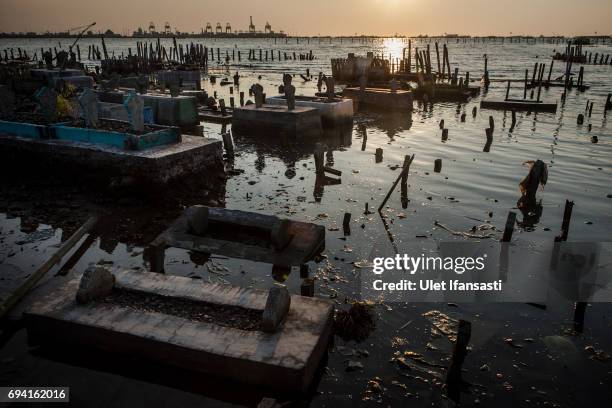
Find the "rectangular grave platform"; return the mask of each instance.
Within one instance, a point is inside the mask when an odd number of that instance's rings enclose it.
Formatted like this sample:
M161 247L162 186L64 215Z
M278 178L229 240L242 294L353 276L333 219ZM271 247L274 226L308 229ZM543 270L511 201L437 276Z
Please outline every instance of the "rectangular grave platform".
M480 106L482 109L505 110L511 111L513 110L517 111L540 112L546 112L555 113L557 109L557 103L547 103L524 100L482 100Z
M176 97L171 97L170 95L158 94L147 94L141 95L146 106L151 108L153 112L154 123L162 125L188 127L198 125L199 123L197 107L197 98L194 96L188 96L180 95Z
M162 233L150 244L151 254L151 270L161 273L164 269L165 248L174 247L194 251L262 262L285 267L297 266L308 262L321 252L325 245L325 227L310 223L288 220L285 233L289 237L287 245L282 248L277 248L272 244L275 224L281 221L279 217L250 212L200 206L193 206L186 209L183 214L167 230ZM195 234L190 226L191 221L201 208L208 208L207 222L208 226L203 234Z
M158 82L162 81L166 83L176 82L184 85L191 84L196 90L200 90L201 86L202 78L201 72L198 68L198 70L169 70L157 71L155 74Z
M353 105L352 101L339 98L334 98L331 102L327 97L295 96L295 102L296 106L315 108L320 111L322 124L324 128L339 126L352 122L353 118ZM287 103L284 94L272 97L266 97L266 103L273 105L286 106Z
M58 68L51 69L43 68L35 68L30 70L30 74L32 78L41 79L47 81L50 85L53 78L62 78L74 76L76 77L85 76L85 71L78 69L72 69L68 68L62 70Z
M42 125L29 123L0 120L0 134L23 137L33 139L41 139L48 138L48 125Z
M254 104L234 108L232 122L232 131L237 134L252 135L258 135L279 138L277 137L288 139L318 137L322 134L321 114L319 110L314 108L300 106L296 106L294 110L289 111L286 106L263 104L259 109Z
M179 128L154 125L145 125L153 129L152 131L141 135L105 130L101 128L91 128L73 127L68 124L58 124L56 125L51 125L49 131L49 137L53 139L87 143L122 148L128 150L144 150L149 148L177 143L181 142L181 133ZM109 119L105 119L99 123L124 123L128 129L131 125L127 122Z
M344 89L342 94L344 98L347 98L357 102L359 106L387 109L408 111L412 111L413 107L413 95L412 91L404 90L397 90L396 93L392 93L390 89L380 88L366 88L362 91L357 87L349 87Z
M157 146L142 150L126 150L122 147L118 147L71 140L45 139L34 139L0 134L0 154L11 158L20 157L24 164L30 161L53 169L57 163L68 164L80 170L91 170L109 176L130 176L147 182L162 184L185 175L196 173L209 169L222 168L222 145L221 141L192 136L182 135L179 143Z
M29 343L51 347L57 344L84 347L122 355L135 356L222 378L286 392L304 392L313 380L316 369L325 353L332 331L333 307L330 301L293 295L287 317L275 333L266 333L255 327L242 329L219 317L210 321L203 321L164 306L165 302L188 302L193 309L200 303L208 307L231 308L238 314L242 311L257 315L264 310L268 295L267 291L245 289L235 286L215 284L183 277L128 270L113 271L115 282L110 294L83 304L77 303L75 299L80 280L75 277L54 290L41 294L24 314ZM142 307L114 300L120 291L159 298L155 307Z

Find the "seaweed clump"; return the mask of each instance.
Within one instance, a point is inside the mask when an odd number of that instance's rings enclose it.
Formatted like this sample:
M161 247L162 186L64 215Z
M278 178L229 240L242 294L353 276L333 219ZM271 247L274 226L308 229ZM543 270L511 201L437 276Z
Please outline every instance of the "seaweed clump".
M348 310L344 310L336 311L334 321L334 326L335 334L346 341L353 340L359 342L364 340L374 331L376 326L375 321L373 307L372 305L364 302L354 302Z

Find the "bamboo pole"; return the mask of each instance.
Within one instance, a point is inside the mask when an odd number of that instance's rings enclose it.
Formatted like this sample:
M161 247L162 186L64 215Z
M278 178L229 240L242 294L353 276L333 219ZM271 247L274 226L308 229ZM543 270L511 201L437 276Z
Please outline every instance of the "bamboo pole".
M90 217L57 251L16 290L0 305L0 319L20 300L24 297L49 270L65 256L68 252L97 222L97 217Z

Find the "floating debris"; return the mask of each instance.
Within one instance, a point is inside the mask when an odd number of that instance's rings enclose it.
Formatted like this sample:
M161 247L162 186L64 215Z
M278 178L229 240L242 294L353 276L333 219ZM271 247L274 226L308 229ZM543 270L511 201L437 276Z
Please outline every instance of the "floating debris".
M335 315L334 324L335 333L345 341L353 340L356 341L362 341L369 336L376 326L374 318L373 306L364 302L354 302L348 310L337 311Z

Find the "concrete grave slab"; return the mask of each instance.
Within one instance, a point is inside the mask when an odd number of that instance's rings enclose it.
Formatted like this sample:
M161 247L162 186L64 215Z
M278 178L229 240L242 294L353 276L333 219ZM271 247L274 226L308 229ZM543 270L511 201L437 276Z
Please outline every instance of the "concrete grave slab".
M319 109L302 106L298 106L293 110L288 110L286 106L265 104L258 108L254 105L249 105L242 107L237 107L233 109L232 129L235 134L260 135L292 139L297 138L307 138L320 136L322 132L321 115Z
M291 299L289 312L279 328L273 333L235 328L230 325L198 320L169 311L134 307L110 300L98 299L85 304L75 302L80 279L76 278L65 282L54 291L41 294L24 315L30 343L51 346L58 344L95 348L99 347L109 352L136 356L203 373L268 388L274 388L287 392L301 392L307 389L324 354L332 333L333 307L330 301L293 295ZM269 292L226 285L214 284L182 277L128 270L113 271L115 279L113 291L127 291L143 295L163 297L163 302L182 301L193 305L204 304L210 307L232 307L252 313L263 313Z

